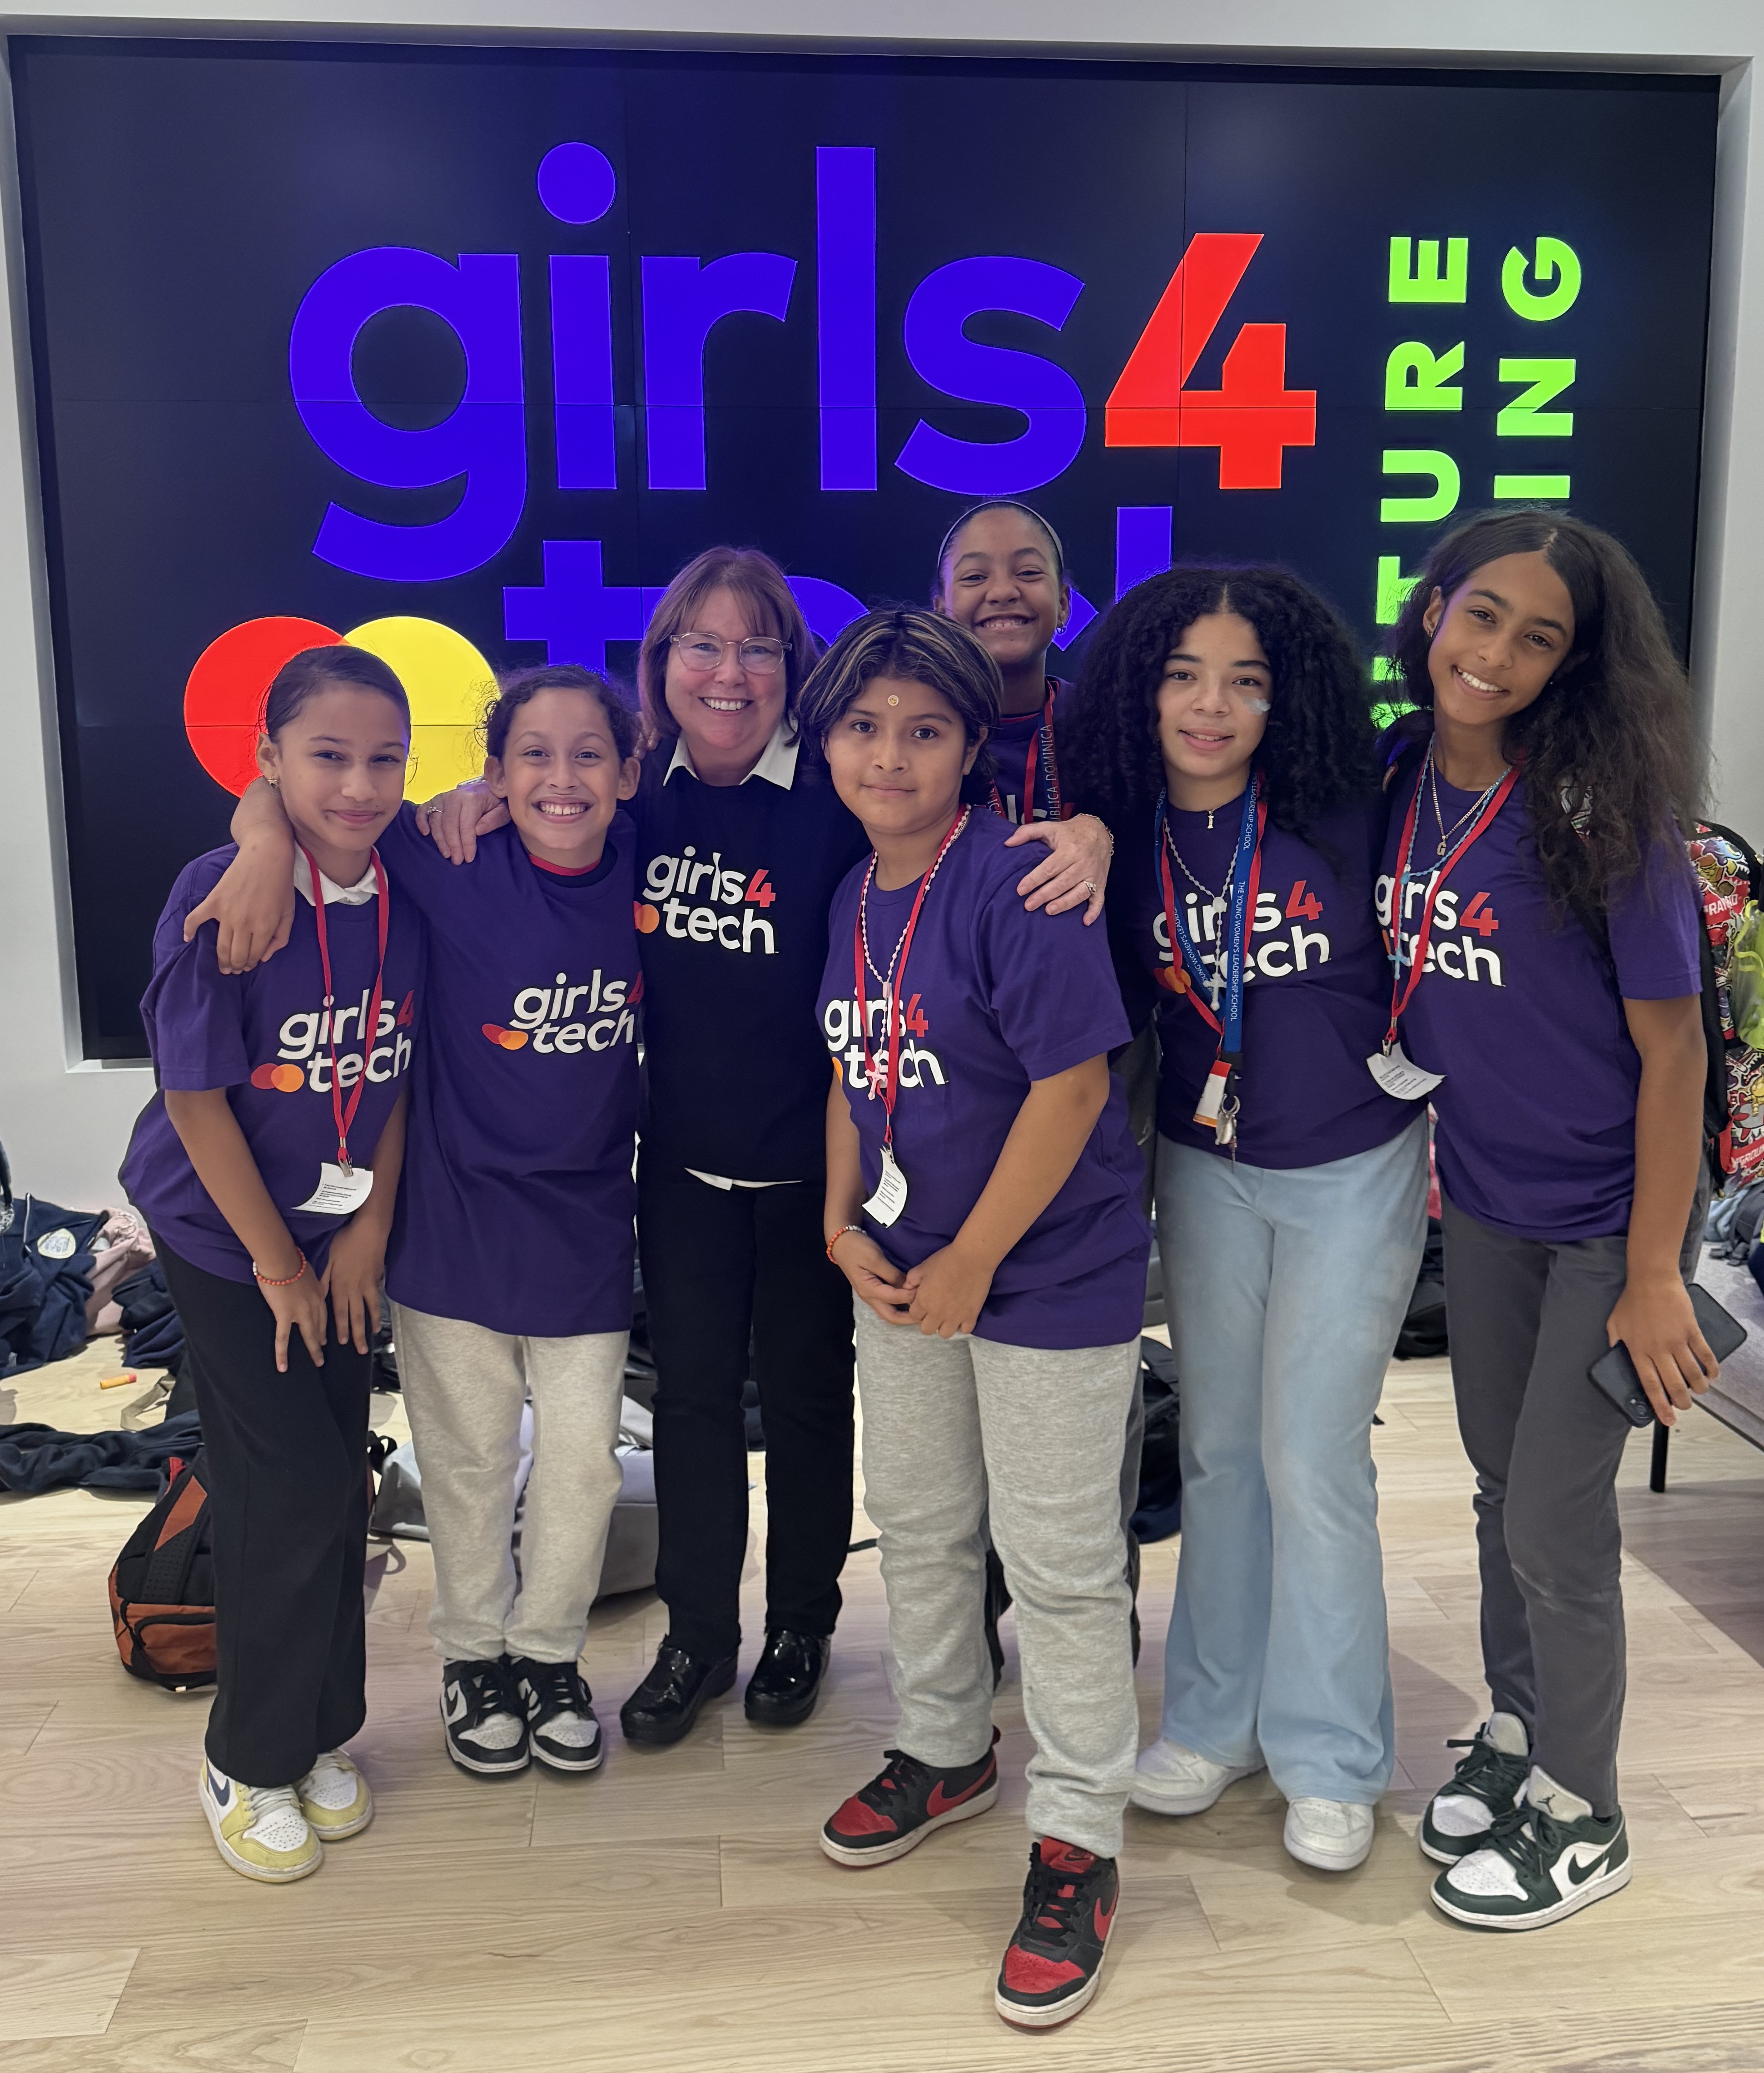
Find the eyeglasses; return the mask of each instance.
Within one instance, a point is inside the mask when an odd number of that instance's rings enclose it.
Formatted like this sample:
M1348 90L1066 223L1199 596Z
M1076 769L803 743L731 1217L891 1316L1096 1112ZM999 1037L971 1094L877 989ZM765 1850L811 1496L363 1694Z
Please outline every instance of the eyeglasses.
M670 637L684 668L705 674L718 669L728 649L735 649L739 666L748 674L758 676L774 674L780 667L790 643L774 638L749 637L740 640L722 639L705 633L694 633Z

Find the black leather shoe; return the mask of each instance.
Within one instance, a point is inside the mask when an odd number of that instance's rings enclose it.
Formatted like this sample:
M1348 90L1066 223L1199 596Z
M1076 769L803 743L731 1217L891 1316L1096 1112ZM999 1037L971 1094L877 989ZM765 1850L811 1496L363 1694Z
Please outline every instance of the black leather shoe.
M814 1710L830 1654L830 1637L807 1635L781 1630L768 1631L765 1646L746 1689L744 1708L748 1719L767 1725L790 1726L805 1721Z
M620 1709L620 1725L626 1741L640 1745L662 1746L678 1741L689 1733L705 1702L730 1690L735 1682L736 1663L734 1655L715 1661L694 1655L665 1638L650 1672Z

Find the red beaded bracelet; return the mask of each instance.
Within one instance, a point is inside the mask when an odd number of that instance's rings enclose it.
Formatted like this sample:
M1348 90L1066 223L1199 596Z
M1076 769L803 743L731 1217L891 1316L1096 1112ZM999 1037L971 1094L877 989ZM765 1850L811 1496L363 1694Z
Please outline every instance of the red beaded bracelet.
M263 1276L252 1262L253 1275L260 1285L266 1287L285 1287L295 1284L305 1275L307 1268L307 1261L303 1253L299 1253L300 1265L295 1275L279 1280Z
M863 1226L853 1223L848 1223L840 1227L826 1243L826 1251L830 1263L836 1264L833 1258L833 1250L839 1237L851 1232L862 1233Z

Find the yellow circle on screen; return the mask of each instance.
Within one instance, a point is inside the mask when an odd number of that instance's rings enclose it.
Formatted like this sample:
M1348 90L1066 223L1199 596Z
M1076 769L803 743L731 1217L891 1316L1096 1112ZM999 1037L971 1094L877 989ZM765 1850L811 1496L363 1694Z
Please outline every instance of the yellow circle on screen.
M344 633L344 641L377 655L396 673L406 690L412 715L412 744L406 782L406 796L425 799L483 773L483 751L479 724L497 689L492 666L465 637L439 622L415 616L389 616L365 623Z

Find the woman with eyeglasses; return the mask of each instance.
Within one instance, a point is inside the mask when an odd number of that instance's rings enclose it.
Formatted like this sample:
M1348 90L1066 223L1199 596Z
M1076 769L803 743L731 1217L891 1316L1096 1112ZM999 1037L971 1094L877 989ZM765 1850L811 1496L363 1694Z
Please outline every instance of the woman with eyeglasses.
M826 1259L821 1225L829 1065L814 1016L833 892L869 845L830 785L819 752L798 743L795 701L818 652L781 569L759 550L715 546L682 569L658 603L641 648L637 670L650 746L630 812L639 829L637 917L642 956L645 1097L638 1174L639 1247L658 1384L655 1405L655 1465L661 1540L657 1582L670 1618L653 1667L620 1712L627 1741L663 1745L689 1733L703 1704L732 1687L740 1640L738 1601L748 1525L748 1465L741 1392L751 1371L762 1395L767 1453L766 1639L744 1696L750 1720L788 1727L813 1712L829 1658L851 1518L853 1329L848 1284ZM1034 908L1095 907L1096 823L1037 822L1032 832L1052 851L1018 888ZM431 831L449 855L469 857L474 824L501 818L497 801L468 786L430 809Z

